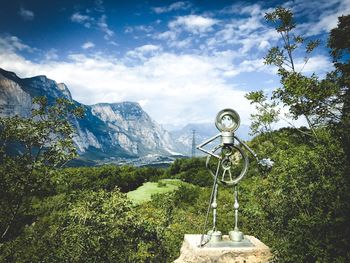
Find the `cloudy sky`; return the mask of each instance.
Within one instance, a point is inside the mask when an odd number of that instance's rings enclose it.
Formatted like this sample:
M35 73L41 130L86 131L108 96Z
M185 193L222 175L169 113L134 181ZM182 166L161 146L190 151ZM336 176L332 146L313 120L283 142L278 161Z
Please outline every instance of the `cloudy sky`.
M16 72L20 77L30 77L36 75L44 75L68 86L74 99L85 104L94 104L100 102L137 101L158 122L169 128L171 124L179 126L189 123L212 121L219 110L225 107L235 108L241 116L242 123L249 124L249 115L253 112L253 108L244 98L244 94L253 90L264 89L267 93L280 85L274 68L263 65L263 59L268 49L278 43L280 37L264 19L264 14L279 5L291 8L295 14L298 25L297 31L310 39L317 38L321 39L321 45L303 71L307 74L315 72L321 75L333 68L326 45L329 30L337 25L337 16L350 14L350 0L338 0L250 1L199 0L195 1L140 1L132 0L124 1L102 0L90 1L52 0L10 1L0 0L0 68ZM296 60L302 63L302 55Z

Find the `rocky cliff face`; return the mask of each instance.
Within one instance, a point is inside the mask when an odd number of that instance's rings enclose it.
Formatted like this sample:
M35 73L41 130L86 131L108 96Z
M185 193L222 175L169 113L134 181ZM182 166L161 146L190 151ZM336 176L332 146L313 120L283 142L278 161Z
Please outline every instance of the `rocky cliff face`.
M76 133L74 140L81 158L89 160L94 160L104 161L140 157L162 155L169 156L178 154L178 148L175 143L170 134L154 121L150 117L141 107L138 103L130 102L115 103L111 104L105 103L101 103L89 106L73 101L70 93L66 85L62 83L59 84L43 76L22 79L16 76L16 74L0 69L0 116L9 116L18 115L22 117L29 117L31 113L32 103L32 98L38 96L46 96L50 103L54 103L56 98L63 97L86 109L84 119L76 119L72 120L72 124L76 127Z
M92 113L107 124L111 132L111 136L115 138L123 148L134 154L143 156L149 154L150 152L163 154L167 155L172 154L176 154L176 148L169 133L160 127L157 123L152 120L146 112L142 110L141 106L137 103L129 102L123 102L114 104L100 103L91 106L92 110Z
M28 117L30 114L32 103L31 96L27 93L22 90L19 84L5 77L0 73L0 111L2 116L7 116L16 115L24 117Z

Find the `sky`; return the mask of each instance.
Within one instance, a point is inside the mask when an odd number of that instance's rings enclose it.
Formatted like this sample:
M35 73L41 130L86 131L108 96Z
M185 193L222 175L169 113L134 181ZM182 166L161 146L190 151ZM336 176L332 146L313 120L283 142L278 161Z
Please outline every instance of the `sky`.
M248 91L263 90L268 94L280 85L275 68L264 64L263 59L269 48L278 45L281 41L279 35L264 19L265 13L278 6L290 8L294 13L297 24L296 32L310 39L320 38L321 44L303 70L305 74L317 73L321 78L328 71L332 70L332 63L327 46L328 31L337 26L337 16L350 14L350 0L320 0L316 1L302 0L278 1L231 1L215 0L179 1L93 0L89 1L55 0L0 0L0 67L6 70L13 71L22 78L43 75L67 85L76 101L89 105L101 102L137 101L149 115L159 123L170 129L192 123L213 122L217 112L224 108L233 108L239 113L243 124L250 124L250 114L254 113L254 107L243 97ZM303 65L303 56L300 52L296 57L297 65Z

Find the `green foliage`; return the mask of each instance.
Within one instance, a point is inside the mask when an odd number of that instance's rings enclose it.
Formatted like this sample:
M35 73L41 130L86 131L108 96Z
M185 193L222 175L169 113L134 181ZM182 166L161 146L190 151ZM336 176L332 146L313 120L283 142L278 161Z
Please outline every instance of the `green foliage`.
M157 178L163 174L163 170L150 167L137 168L132 166L123 165L125 166L107 165L93 167L66 168L60 171L54 178L54 180L57 186L56 188L58 192L67 192L84 189L96 190L103 189L110 191L117 187L123 192L128 192L134 190L140 186L145 182Z
M290 10L280 7L265 16L268 22L273 24L277 32L281 35L282 45L270 49L265 59L265 64L277 66L282 86L273 92L272 101L281 101L284 106L288 106L290 116L295 119L304 116L312 133L307 129L284 129L260 135L252 140L251 146L261 155L270 157L275 163L273 170L259 180L254 176L249 179L256 182L250 185L252 194L248 194L247 205L243 213L251 225L250 229L273 249L276 262L349 262L350 254L347 249L350 245L349 228L350 215L348 204L350 197L349 157L350 105L349 79L350 71L349 62L350 16L340 18L338 28L332 30L329 42L337 70L328 74L322 81L314 74L307 76L296 70L294 62L296 52L305 49L304 67L308 61L310 54L319 44L318 40L306 42L303 37L294 35L296 25L293 19L293 14ZM257 105L266 99L262 91L248 93L247 98ZM257 108L258 112L253 123L253 128L266 112L263 107Z
M279 120L278 116L279 116L280 111L277 107L277 103L275 101L269 102L266 95L261 91L252 91L244 96L250 101L250 104L255 104L256 106L257 114L252 114L251 117L252 122L251 125L251 135L254 135L266 132L271 132L272 130L271 124L275 123Z
M312 123L311 128L320 124L324 125L327 120L339 118L335 110L336 106L335 105L334 95L337 94L339 87L327 79L320 81L316 75L314 74L308 77L296 72L291 72L286 77L282 77L281 82L284 88L275 89L273 98L279 98L284 104L289 106L289 114L295 119L301 116L307 116Z
M330 35L329 42L329 46L332 50L331 49L331 53L336 63L336 68L340 68L344 66L349 63L350 45L350 40L349 36L350 30L350 15L345 15L347 16L342 16L338 18L338 23L337 27L331 30ZM349 70L344 69L343 71L345 72L349 72Z
M145 221L131 208L131 203L126 199L125 195L116 190L108 192L102 190L98 191L84 191L63 195L57 195L49 198L36 209L40 215L37 221L31 225L26 227L22 235L14 241L6 243L2 249L1 261L22 262L163 262L160 242L155 225Z
M331 30L328 44L331 49L331 54L333 57L334 64L336 69L331 76L336 76L330 79L339 86L339 91L337 103L341 106L341 121L336 128L339 132L339 136L341 137L342 141L343 148L347 157L347 160L350 165L350 96L350 15L339 17L338 27Z
M277 67L281 80L282 87L274 91L271 99L280 101L286 106L290 108L290 116L295 119L301 116L305 117L312 132L311 136L318 137L314 129L318 126L323 125L331 119L339 117L336 111L337 103L334 98L338 93L339 87L329 80L320 81L316 75L307 76L301 73L307 63L313 50L320 44L320 40L313 40L306 42L303 37L295 34L295 30L296 24L293 18L293 13L288 9L282 7L278 7L273 11L265 15L266 20L272 24L280 35L282 40L282 45L271 48L265 58L265 63L269 65L273 65ZM304 64L298 72L295 66L295 53L304 50Z
M212 183L212 178L205 167L205 158L191 158L189 159L176 159L174 163L170 166L165 175L166 177L179 179L185 182L201 186L210 186Z
M254 139L252 145L259 152L269 151L270 157L275 161L275 165L271 172L252 188L253 193L259 204L258 209L259 217L251 216L249 220L253 227L254 233L273 248L276 258L280 262L347 262L350 256L347 251L350 241L349 235L350 229L348 225L350 214L347 208L350 197L350 179L347 175L344 156L338 141L329 130L323 129L318 131L320 143L311 143L307 136L303 136L295 130L285 129L274 134L275 142L273 151L269 150L264 137Z
M62 166L68 161L77 155L72 139L74 131L68 120L68 119L82 114L81 109L75 108L72 102L64 99L58 99L55 105L49 106L45 97L39 97L33 100L35 107L30 118L26 119L17 117L0 118L0 216L0 241L4 241L16 236L26 222L30 221L31 217L29 210L33 198L42 196L49 190L50 180L55 168Z
M294 61L294 56L293 52L299 47L305 44L305 51L306 55L304 59L305 65L309 58L310 53L320 44L320 40L313 40L306 42L302 36L294 34L294 30L296 25L292 11L283 7L278 7L270 13L265 13L265 18L268 22L272 24L276 30L280 35L282 39L283 44L280 48L279 46L273 47L269 50L267 55L265 58L265 63L269 65L273 65L277 66L279 70L279 74L283 76L288 73L288 71L296 72Z
M204 206L207 200L200 197L210 198L206 195L201 194L208 189L201 189L197 186L192 186L188 184L183 184L175 191L163 194L154 195L152 198L152 202L148 202L143 204L137 208L140 214L142 214L145 220L150 223L154 223L158 225L159 232L162 239L162 245L165 252L164 262L171 262L179 256L180 250L184 235L190 233L200 233L203 222L205 210Z
M331 120L339 121L339 113L338 106L339 102L336 98L339 93L339 86L334 83L334 75L330 74L326 79L321 80L314 74L308 76L302 73L302 71L308 62L312 52L320 44L320 40L314 40L306 41L304 37L295 34L296 24L291 10L282 7L278 7L270 13L266 13L265 18L268 22L272 24L281 37L281 44L270 49L265 58L265 64L277 66L282 86L272 92L271 102L267 102L267 97L260 91L248 93L246 96L252 104L256 104L257 114L252 114L252 133L255 134L266 131L271 123L278 120L279 111L275 108L280 102L289 108L289 113L287 116L297 120L301 116L305 117L311 132L307 131L305 132L311 136L317 138L315 127L323 126ZM304 53L304 64L300 70L296 68L295 63L296 54L300 55ZM290 124L292 124L286 119L282 118Z
M107 167L95 167L95 173L89 174L86 168L73 168L65 169L53 177L57 184L57 193L43 200L35 198L31 210L36 216L35 222L28 224L17 238L0 245L1 261L32 262L170 262L178 257L184 234L193 233L202 233L204 221L211 189L181 182L175 190L166 193L154 194L151 202L142 202L135 206L130 203L120 191L108 188L112 185L102 180L110 181L119 172L118 180L123 180L133 173L141 175L145 168L121 167L105 166ZM266 174L258 174L254 161L248 175L239 185L240 209L239 227L246 234L254 235L259 238L273 249L276 262L346 262L349 257L346 249L349 245L349 212L346 206L350 196L349 178L345 176L344 156L336 137L326 129L318 130L320 143L310 140L308 136L294 129L284 129L273 132L274 143L268 134L262 134L252 140L249 145L261 155L271 157L276 163L271 172ZM175 178L187 174L187 179L199 177L202 171L207 173L207 185L211 185L213 180L205 168L204 159L189 159L176 161L163 175ZM218 228L226 234L233 229L234 216L232 188L219 187L218 202L219 207ZM174 182L166 179L167 187L157 187L158 183L153 183L156 189L166 189Z

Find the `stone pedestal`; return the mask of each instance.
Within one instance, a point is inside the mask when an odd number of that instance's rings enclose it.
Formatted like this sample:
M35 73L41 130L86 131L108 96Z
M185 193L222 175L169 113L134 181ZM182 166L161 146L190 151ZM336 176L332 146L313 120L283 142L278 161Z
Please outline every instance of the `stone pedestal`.
M256 238L252 236L244 236L245 242L252 244L241 246L238 243L230 241L229 236L223 236L222 244L217 244L214 246L210 246L199 247L201 235L197 234L186 234L182 245L180 257L173 263L202 263L207 262L224 263L267 263L271 257L271 253L269 248L266 245Z

